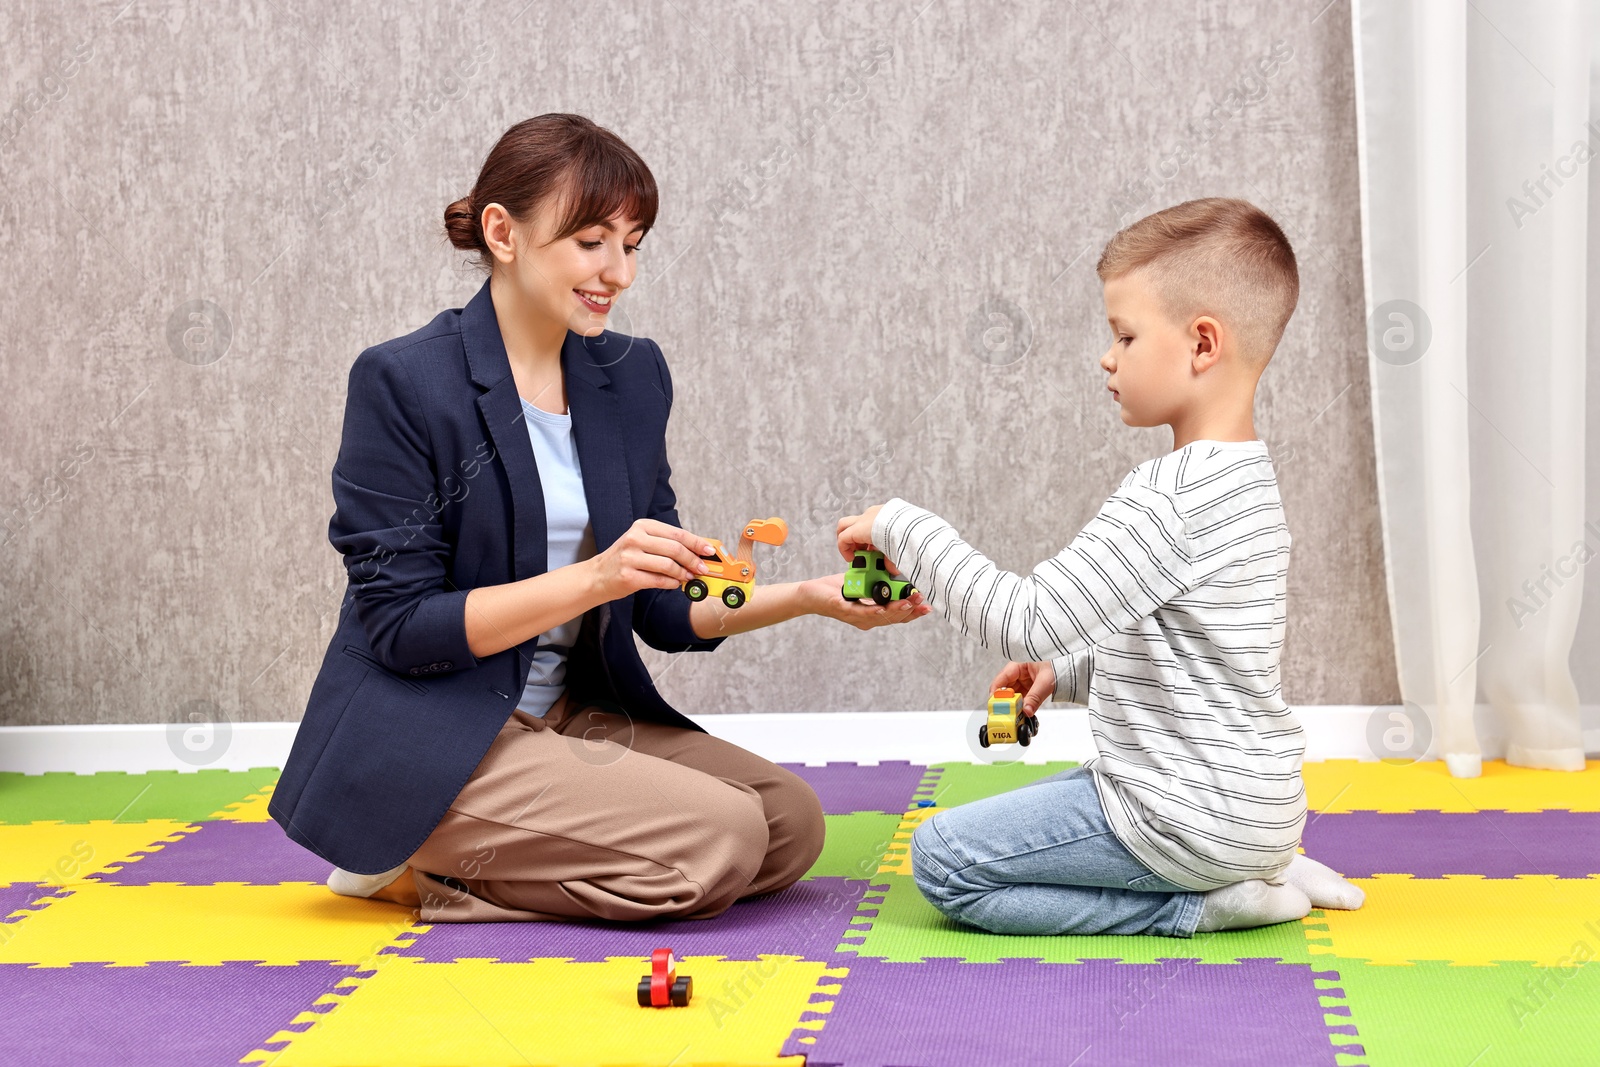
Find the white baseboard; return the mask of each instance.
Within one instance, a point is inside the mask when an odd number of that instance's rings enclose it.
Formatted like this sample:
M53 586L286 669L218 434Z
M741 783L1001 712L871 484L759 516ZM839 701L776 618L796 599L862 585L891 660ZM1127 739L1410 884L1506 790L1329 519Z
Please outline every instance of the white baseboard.
M1039 734L1029 747L999 746L984 750L974 740L981 713L970 711L763 713L690 716L708 731L774 761L817 764L833 761L868 763L897 760L925 763L951 761L1040 763L1049 760L1082 760L1095 753L1084 708L1069 705L1045 706ZM28 773L224 769L283 766L299 724L251 722L214 724L114 724L0 727L0 771ZM1401 709L1365 706L1308 706L1294 708L1307 733L1306 759L1378 759L1367 737L1373 716ZM1506 746L1486 708L1479 707L1478 726L1484 759L1502 758ZM1600 705L1581 708L1586 752L1600 754Z

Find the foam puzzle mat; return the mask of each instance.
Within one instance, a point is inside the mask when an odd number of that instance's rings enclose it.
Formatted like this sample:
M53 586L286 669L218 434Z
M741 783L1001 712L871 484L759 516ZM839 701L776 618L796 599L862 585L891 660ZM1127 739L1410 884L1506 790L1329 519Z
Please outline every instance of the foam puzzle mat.
M1533 771L1487 761L1480 779L1452 779L1440 764L1331 761L1304 766L1310 810L1302 846L1367 891L1360 911L1314 911L1301 921L1185 939L1131 936L1004 937L951 923L924 902L908 873L908 837L936 811L1014 788L1071 764L787 765L813 784L826 810L828 843L809 876L780 893L738 903L715 920L620 923L422 923L403 905L338 897L324 886L330 866L287 839L265 810L278 770L0 776L0 1063L256 1065L790 1065L794 1067L964 1067L975 1064L1391 1065L1600 1064L1600 763L1578 773ZM640 1009L634 991L654 947L670 944L695 987L689 1007Z

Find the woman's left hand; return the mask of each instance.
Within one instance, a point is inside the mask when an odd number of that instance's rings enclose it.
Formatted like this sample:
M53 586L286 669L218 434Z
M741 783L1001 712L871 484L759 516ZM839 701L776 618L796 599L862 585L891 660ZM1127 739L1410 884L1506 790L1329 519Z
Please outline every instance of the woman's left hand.
M884 625L903 622L926 615L933 610L920 593L914 591L910 597L892 602L887 607L880 607L874 602L853 602L843 598L842 589L845 574L840 574L812 579L801 583L804 600L811 613L834 618L864 630Z

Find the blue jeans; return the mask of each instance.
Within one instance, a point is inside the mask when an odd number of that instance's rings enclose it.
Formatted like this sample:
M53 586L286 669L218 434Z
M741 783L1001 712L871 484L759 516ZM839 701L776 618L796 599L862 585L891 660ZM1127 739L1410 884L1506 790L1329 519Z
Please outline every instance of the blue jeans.
M1200 919L1203 894L1169 882L1140 863L1114 835L1105 816L1091 771L1080 765L1014 790L936 813L913 832L910 846L913 876L920 891L940 912L960 922L998 934L1151 934L1191 938Z

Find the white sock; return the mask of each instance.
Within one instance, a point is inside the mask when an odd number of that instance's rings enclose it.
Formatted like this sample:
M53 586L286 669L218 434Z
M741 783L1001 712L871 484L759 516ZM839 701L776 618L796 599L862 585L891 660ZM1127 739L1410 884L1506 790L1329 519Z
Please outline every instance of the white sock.
M329 875L327 881L328 887L337 894L355 897L370 897L373 893L395 881L407 868L408 864L402 864L389 871L373 875L356 874L336 867Z
M1303 854L1296 854L1290 865L1280 877L1303 892L1316 908L1350 910L1360 909L1364 901L1364 891L1328 867Z
M1258 879L1252 879L1231 884L1204 893L1201 917L1196 928L1197 932L1247 928L1277 923L1304 917L1311 909L1311 903L1306 894L1292 884L1274 885Z

